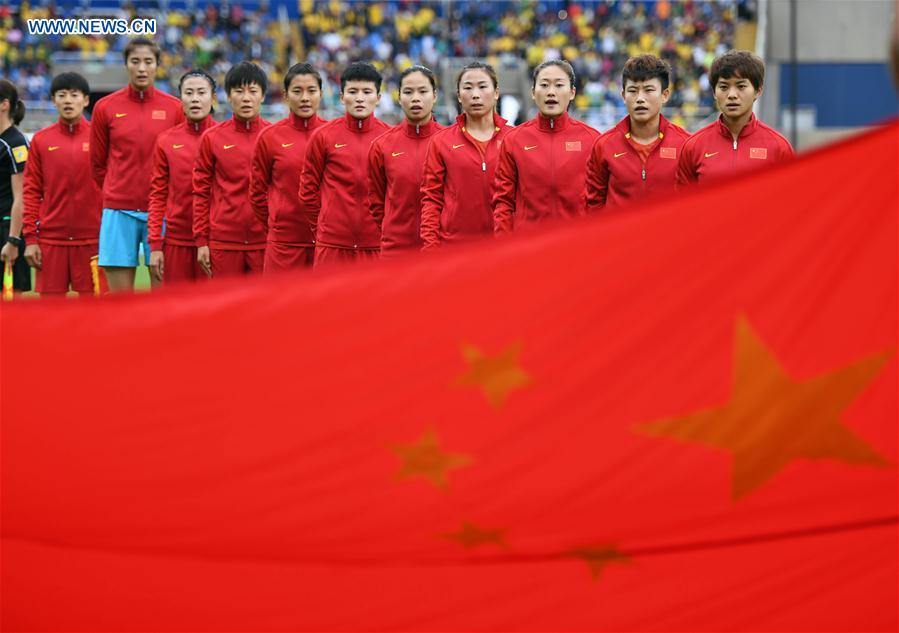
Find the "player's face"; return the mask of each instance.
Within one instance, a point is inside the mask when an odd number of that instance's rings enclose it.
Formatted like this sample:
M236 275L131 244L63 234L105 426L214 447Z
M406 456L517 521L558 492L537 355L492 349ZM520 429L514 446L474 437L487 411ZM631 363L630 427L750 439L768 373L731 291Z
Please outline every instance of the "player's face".
M183 83L181 89L181 100L184 113L188 120L192 122L199 122L206 118L210 113L214 102L215 96L209 83L204 77L189 77Z
M424 123L430 119L437 95L427 76L420 72L412 72L404 78L400 87L399 100L407 119L413 125Z
M157 71L157 64L155 55L152 49L147 46L139 46L130 52L126 61L126 68L129 75L130 84L137 90L144 90L152 86L155 80L155 76Z
M314 75L304 74L294 76L289 85L286 97L289 108L294 115L304 119L312 117L318 109L320 104L322 95L317 79Z
M62 120L67 123L71 123L79 121L85 108L89 102L89 96L76 89L62 89L57 91L52 95L52 100Z
M632 121L641 122L653 121L658 117L662 107L668 100L670 95L670 89L662 90L661 82L657 77L644 81L635 81L627 80L622 95L629 115Z
M376 106L380 100L380 96L374 83L369 81L358 81L355 80L347 82L341 95L341 100L345 107L348 114L357 119L365 119L373 113Z
M259 114L264 95L261 86L255 83L251 83L232 88L228 95L230 107L237 118L245 121L255 119Z
M736 76L728 79L720 78L714 88L716 104L727 119L736 120L749 116L755 101L762 93L761 89L756 90L749 80Z
M499 94L498 88L494 87L492 80L486 72L480 69L473 69L465 72L462 76L459 85L458 98L464 112L469 115L477 117L484 116L494 110Z
M557 117L564 113L575 95L575 89L571 84L568 74L561 68L557 66L548 66L537 76L535 85L532 91L532 96L541 114L547 117Z

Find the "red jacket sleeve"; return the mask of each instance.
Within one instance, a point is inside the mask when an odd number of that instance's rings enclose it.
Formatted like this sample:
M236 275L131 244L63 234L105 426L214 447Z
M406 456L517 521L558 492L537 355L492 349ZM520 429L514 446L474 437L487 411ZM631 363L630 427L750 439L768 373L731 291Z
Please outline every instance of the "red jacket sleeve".
M513 229L513 215L516 209L517 198L518 178L517 166L509 148L510 144L507 139L501 146L495 175L493 200L494 234L510 233Z
M440 241L439 234L440 218L444 205L444 182L446 171L445 162L437 143L432 140L429 145L425 162L422 189L423 194L420 231L420 235L423 241L422 250L428 250L438 247Z
M323 132L324 128L319 128L311 137L306 150L303 170L300 181L299 198L306 211L310 226L314 235L317 227L317 220L321 207L321 184L323 177L326 158L326 143Z
M104 104L98 104L93 113L91 121L90 155L93 177L98 186L102 191L107 169L109 138L108 124L105 112Z
M693 152L695 144L687 141L682 148L677 170L676 179L676 189L683 188L699 183L694 163Z
M37 224L43 198L43 171L40 145L32 141L23 179L23 223L22 236L28 244L37 243Z
M254 214L267 232L269 225L268 191L272 181L272 163L270 155L268 139L271 135L266 133L257 141L254 151L251 170L249 198Z
M588 213L599 211L605 206L607 198L609 175L608 165L603 159L602 153L603 147L602 136L595 140L588 160L585 185L586 209Z
M208 246L209 238L211 194L215 165L215 158L212 152L212 146L209 133L205 133L202 137L194 164L192 176L193 194L193 236L198 247Z
M167 157L158 137L154 149L153 163L149 193L148 218L148 239L152 251L162 250L164 242L162 230L168 198L170 172Z
M387 179L383 157L382 144L376 140L372 144L369 151L368 171L369 201L370 212L379 229L381 229L385 212L385 207L387 188Z

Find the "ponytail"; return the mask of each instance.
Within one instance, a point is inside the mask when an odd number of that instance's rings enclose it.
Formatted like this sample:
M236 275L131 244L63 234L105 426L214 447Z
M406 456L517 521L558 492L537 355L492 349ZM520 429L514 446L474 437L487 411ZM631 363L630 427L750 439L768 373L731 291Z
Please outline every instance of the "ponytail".
M14 126L18 126L25 117L26 109L23 101L17 100L14 106L11 111L11 118Z
M0 101L9 101L9 116L12 121L13 125L18 125L24 119L25 113L25 108L24 103L19 100L18 95L18 91L15 84L5 79L0 79Z

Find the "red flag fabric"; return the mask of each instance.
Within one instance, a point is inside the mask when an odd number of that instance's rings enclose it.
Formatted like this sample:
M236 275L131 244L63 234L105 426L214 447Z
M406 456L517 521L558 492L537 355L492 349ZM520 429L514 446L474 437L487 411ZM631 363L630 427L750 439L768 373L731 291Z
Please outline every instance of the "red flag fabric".
M534 235L480 243L432 255L329 273L229 281L103 301L19 302L2 308L2 624L3 630L340 630L889 631L897 627L897 383L896 360L897 123L744 179Z

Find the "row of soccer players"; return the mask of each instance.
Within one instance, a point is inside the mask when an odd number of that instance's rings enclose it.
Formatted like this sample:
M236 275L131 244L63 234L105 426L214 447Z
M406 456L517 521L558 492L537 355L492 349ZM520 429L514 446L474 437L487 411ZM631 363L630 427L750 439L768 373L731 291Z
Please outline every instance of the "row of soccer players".
M152 89L158 53L154 45L138 41L125 50L131 85L97 102L90 125L80 117L89 91L83 77L69 73L55 77L51 89L61 122L35 135L25 176L25 259L39 271L38 290L46 294L86 289L84 262L97 251L112 291L132 288L139 245L144 242L153 279L166 282L293 269L375 258L469 240L486 234L519 231L548 221L582 215L788 158L794 153L786 139L756 119L751 110L763 87L764 64L751 53L732 51L714 61L710 75L721 117L691 136L659 113L669 96L669 67L651 54L630 59L624 67L622 85L628 116L603 135L566 114L576 88L570 64L559 59L539 65L533 75L533 98L539 111L535 118L513 129L495 112L499 84L492 66L477 61L459 73L455 90L463 112L450 127L441 127L431 116L438 92L433 72L419 65L408 68L400 78L400 98L406 120L392 129L373 115L380 96L381 76L370 63L352 63L341 76L342 118L324 122L318 115L322 77L308 64L293 65L283 80L290 116L272 125L258 116L267 85L264 71L249 62L238 63L226 74L225 87L234 117L216 126L211 117L215 81L203 71L188 72L180 81L180 101ZM88 210L99 208L102 194L102 221Z

